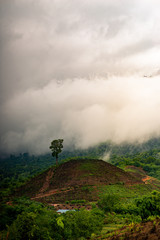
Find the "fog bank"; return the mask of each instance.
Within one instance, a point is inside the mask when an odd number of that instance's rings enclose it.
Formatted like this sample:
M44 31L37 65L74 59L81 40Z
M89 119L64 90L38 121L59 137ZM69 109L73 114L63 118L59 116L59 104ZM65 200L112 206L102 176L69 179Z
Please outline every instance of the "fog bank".
M2 139L1 150L10 152L27 151L35 153L43 153L47 152L51 139L64 138L65 147L73 145L78 148L86 148L104 141L110 140L116 143L129 142L143 142L154 136L155 137L160 136L160 77L147 78L133 77L113 77L106 79L95 78L90 80L84 78L71 80L69 79L64 82L59 83L52 81L43 88L28 90L22 94L18 94L3 105L2 132Z

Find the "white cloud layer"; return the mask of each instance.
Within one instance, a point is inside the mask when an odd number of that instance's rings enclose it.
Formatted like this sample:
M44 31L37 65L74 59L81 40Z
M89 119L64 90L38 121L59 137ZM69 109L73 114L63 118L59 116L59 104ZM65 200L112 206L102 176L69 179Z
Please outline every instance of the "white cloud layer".
M3 107L3 125L7 126L3 134L3 143L2 147L8 149L8 151L20 151L21 149L37 153L47 152L50 141L54 138L65 138L65 145L73 145L84 148L88 147L103 141L110 140L119 143L126 141L133 142L137 141L142 142L154 136L160 136L160 80L159 76L152 78L140 78L135 76L133 77L114 77L107 79L94 79L90 80L84 79L67 80L61 84L57 84L54 80L43 88L39 89L31 89L17 95L5 103Z
M51 140L59 137L64 138L66 146L73 144L77 147L87 147L109 139L118 143L125 141L145 141L151 137L160 135L160 99L159 95L160 85L160 2L156 0L113 0L87 0L83 1L67 0L41 0L37 1L29 0L1 0L0 17L0 52L1 56L0 67L0 78L1 84L0 88L1 138L1 151L15 152L22 151L41 153L48 151L48 146ZM152 76L150 79L142 76Z

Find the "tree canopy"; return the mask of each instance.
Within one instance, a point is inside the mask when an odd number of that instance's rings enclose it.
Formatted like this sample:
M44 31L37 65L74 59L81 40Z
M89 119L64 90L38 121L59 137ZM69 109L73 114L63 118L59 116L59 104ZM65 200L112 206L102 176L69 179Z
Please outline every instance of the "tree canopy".
M65 140L61 139L56 139L58 140L54 140L51 142L51 146L48 148L50 148L52 152L52 156L55 157L56 157L56 164L58 164L58 156L60 152L61 154L63 146L63 141Z

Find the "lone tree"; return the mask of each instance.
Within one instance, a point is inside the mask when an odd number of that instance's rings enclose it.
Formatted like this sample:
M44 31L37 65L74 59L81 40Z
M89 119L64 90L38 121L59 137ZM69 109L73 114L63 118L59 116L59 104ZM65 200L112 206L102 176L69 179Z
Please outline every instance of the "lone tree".
M58 163L58 157L59 153L63 152L62 151L63 145L63 139L56 139L58 140L54 140L51 142L51 146L48 148L50 148L52 152L52 156L55 157L56 157L56 166Z

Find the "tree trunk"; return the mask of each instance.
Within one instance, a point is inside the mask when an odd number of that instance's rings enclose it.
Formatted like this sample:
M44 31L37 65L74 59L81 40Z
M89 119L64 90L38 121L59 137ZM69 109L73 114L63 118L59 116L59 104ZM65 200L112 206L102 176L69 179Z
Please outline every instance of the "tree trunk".
M58 157L56 157L56 165L58 165Z

